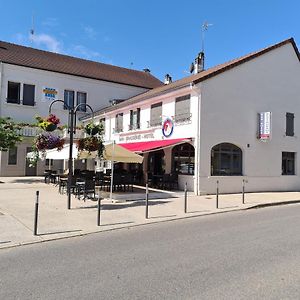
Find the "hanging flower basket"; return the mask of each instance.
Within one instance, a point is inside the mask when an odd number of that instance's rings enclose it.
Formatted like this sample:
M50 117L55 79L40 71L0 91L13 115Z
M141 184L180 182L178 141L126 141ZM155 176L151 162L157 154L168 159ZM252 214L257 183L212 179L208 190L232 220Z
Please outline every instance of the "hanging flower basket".
M85 132L90 135L93 136L99 134L101 134L103 132L103 128L102 124L97 124L97 125L93 123L91 123L87 124L84 128Z
M51 132L57 129L57 126L60 122L59 118L57 118L54 114L50 114L46 119L44 119L38 116L36 118L38 122L38 126L44 130L50 132Z
M88 151L89 153L94 151L98 151L98 156L100 157L102 156L103 148L103 144L101 139L97 137L93 136L89 137L86 137L78 140L77 143L77 147L79 151Z
M43 151L57 148L58 151L62 149L65 142L66 141L62 138L58 136L55 136L49 133L45 134L40 134L36 137L34 142L35 144L35 146L38 150Z

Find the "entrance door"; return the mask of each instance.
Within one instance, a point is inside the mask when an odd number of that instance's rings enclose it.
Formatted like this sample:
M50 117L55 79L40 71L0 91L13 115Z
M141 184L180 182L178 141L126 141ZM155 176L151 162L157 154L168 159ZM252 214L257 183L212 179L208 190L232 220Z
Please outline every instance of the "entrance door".
M153 175L161 175L164 173L165 169L165 164L164 155L165 155L163 150L159 150L159 151L150 152L149 154L148 165L148 172L152 174Z
M26 161L25 172L25 176L36 176L37 172L37 166L29 166L29 163L27 159L25 157ZM26 156L27 154L27 153L32 152L32 148L31 147L27 147L26 150Z

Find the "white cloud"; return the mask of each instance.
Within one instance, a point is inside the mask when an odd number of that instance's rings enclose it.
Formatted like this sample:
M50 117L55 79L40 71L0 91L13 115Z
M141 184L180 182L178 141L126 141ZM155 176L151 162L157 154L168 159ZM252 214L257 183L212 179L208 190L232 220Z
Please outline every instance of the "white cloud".
M41 33L42 34L38 34L30 35L30 39L33 43L39 47L42 46L46 47L46 50L50 50L49 51L58 53L62 52L62 49L61 44L56 38L52 36L47 34Z
M84 26L83 29L88 38L93 39L91 40L95 40L96 36L97 36L97 32L96 31L93 27L89 26Z
M102 56L99 52L91 50L86 47L82 45L76 45L74 46L73 47L74 55L77 56L79 56L86 59L91 59L102 58Z
M59 23L57 19L52 17L48 17L50 18L46 18L43 22L42 20L42 25L44 26L51 27L55 27L59 25Z

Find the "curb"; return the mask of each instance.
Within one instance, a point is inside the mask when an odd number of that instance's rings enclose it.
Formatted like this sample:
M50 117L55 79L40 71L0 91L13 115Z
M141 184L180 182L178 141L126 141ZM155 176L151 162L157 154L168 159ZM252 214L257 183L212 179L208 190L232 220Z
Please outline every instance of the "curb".
M287 205L291 204L295 204L300 203L300 200L292 200L288 201L285 201L269 203L261 204L260 204L250 207L244 209L256 209L268 207L275 206Z
M22 246L26 246L40 243L44 243L54 241L79 237L87 236L92 234L96 234L108 232L112 231L128 229L155 224L162 223L171 222L175 221L188 219L208 216L233 212L245 211L246 210L263 208L267 207L284 205L300 203L300 200L290 200L292 201L272 202L274 203L259 204L252 206L248 207L229 210L212 212L207 213L199 215L186 215L182 217L178 217L164 220L154 221L150 222L124 226L122 227L112 228L100 230L88 232L75 234L67 236L62 237L58 237L51 239L44 239L36 241L24 242L16 243L8 246L0 247L0 251L4 249L16 248Z

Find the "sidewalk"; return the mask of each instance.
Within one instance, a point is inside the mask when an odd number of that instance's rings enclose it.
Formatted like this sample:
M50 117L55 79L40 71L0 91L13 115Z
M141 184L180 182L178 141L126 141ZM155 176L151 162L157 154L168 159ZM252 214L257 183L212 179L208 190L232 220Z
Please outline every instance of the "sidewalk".
M1 177L0 182L0 248L4 248L32 243L64 238L127 227L191 217L251 208L261 205L300 202L300 192L255 193L245 194L245 204L242 204L242 194L235 194L219 195L219 208L216 209L216 195L200 196L188 195L188 212L184 214L184 200L183 193L179 193L177 198L157 199L149 199L149 219L145 219L145 201L138 200L114 203L107 199L102 200L101 213L101 226L97 227L97 202L89 200L85 202L72 197L72 210L67 210L67 196L58 194L58 188L51 184L44 184L41 178L5 178ZM38 235L34 237L33 232L35 197L37 189L40 191L40 197L38 231Z

